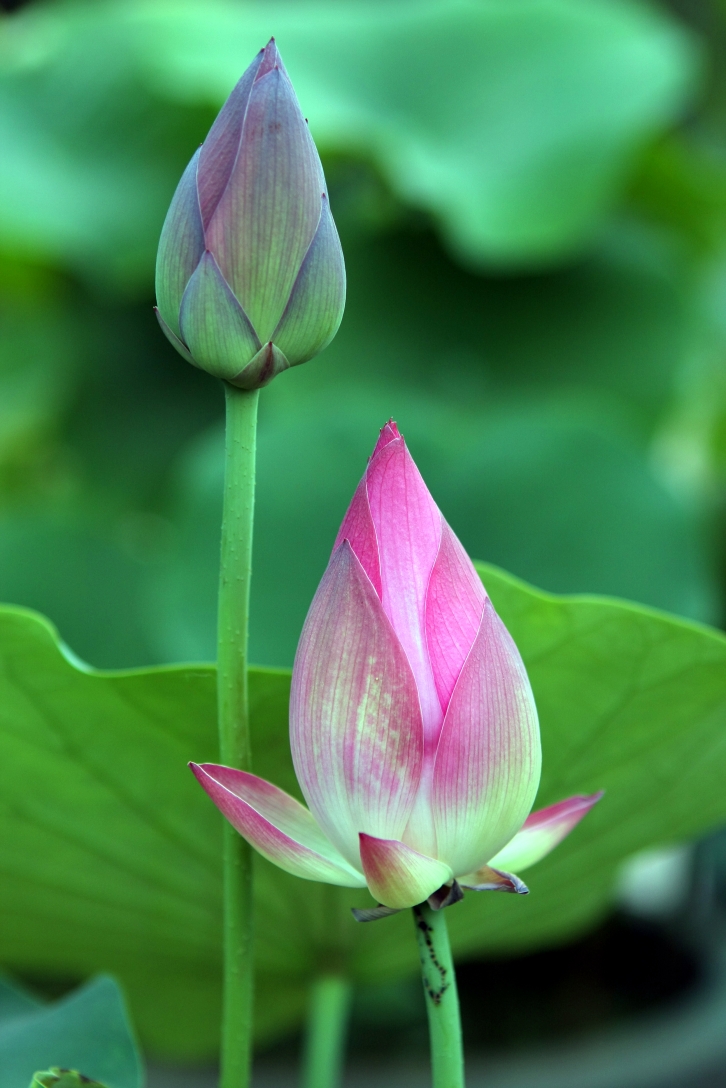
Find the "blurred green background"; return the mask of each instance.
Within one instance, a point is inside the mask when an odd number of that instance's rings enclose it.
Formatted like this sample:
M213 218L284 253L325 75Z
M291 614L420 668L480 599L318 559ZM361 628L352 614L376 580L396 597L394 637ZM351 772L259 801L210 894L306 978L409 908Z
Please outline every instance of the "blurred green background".
M258 47L274 32L324 158L349 271L349 300L340 335L322 357L278 379L262 396L252 635L252 659L263 664L291 664L299 630L337 527L381 423L395 416L443 512L472 553L550 590L612 593L717 623L723 616L724 532L722 506L725 410L726 173L720 60L726 31L721 4L704 0L672 9L611 0L485 0L250 4L240 0L55 2L25 4L2 18L0 61L0 599L41 609L79 656L99 667L213 658L223 405L220 386L178 358L155 326L152 310L155 245L176 181L219 106Z
M278 378L261 396L251 655L258 664L287 666L336 531L382 422L395 416L436 499L469 552L551 591L615 594L723 626L726 570L726 83L726 4L721 0L683 0L649 5L623 0L258 0L30 0L0 18L0 600L30 606L49 616L77 656L104 669L213 657L221 496L223 393L218 383L184 363L162 337L152 313L155 249L164 216L179 176L231 88L258 48L274 33L323 157L348 268L349 296L341 331L323 356ZM593 978L614 947L652 975L645 938L615 928L582 944L593 1001L580 1000L577 979L554 1013L536 986L518 988L507 1008L526 998L545 1020L607 1021ZM611 996L619 1015L640 1007L635 979ZM409 990L360 999L382 1007L409 1008ZM471 965L462 985L471 998L478 989ZM499 1023L500 1037L517 1042L517 1032ZM573 951L543 965L540 979Z

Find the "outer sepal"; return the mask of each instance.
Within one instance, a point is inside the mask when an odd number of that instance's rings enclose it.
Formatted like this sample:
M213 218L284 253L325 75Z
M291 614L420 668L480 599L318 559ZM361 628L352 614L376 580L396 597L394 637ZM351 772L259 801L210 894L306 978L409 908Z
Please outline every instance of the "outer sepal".
M180 321L181 335L197 366L218 377L230 380L236 378L259 352L261 345L243 309L223 276L213 255L207 251L203 256L187 286L181 304Z
M285 356L275 344L269 342L263 345L260 349L245 367L234 377L228 379L229 383L241 388L250 390L262 387L269 383L272 379L291 365Z
M449 867L442 862L422 854L399 841L380 839L366 834L360 834L360 852L363 868L370 891L385 907L401 909L414 906L425 900L444 884L450 882L453 875Z
M485 865L475 872L466 875L459 878L462 887L474 891L500 891L519 894L528 894L529 890L522 880L515 874L507 872Z

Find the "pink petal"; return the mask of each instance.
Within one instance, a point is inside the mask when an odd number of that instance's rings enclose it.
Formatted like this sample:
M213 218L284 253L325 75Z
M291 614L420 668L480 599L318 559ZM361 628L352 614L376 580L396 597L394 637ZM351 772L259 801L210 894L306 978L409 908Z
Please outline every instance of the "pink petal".
M400 837L411 812L421 773L423 746L421 719L414 678L403 651L371 583L348 543L344 541L333 555L313 601L300 640L294 666L291 696L291 747L297 776L308 804L328 836L353 864L359 864L358 831L384 837Z
M479 629L487 595L470 559L450 527L444 521L440 547L429 583L426 604L426 634L429 653L438 695L443 709L447 708L456 682Z
M368 501L366 481L365 475L357 488L335 541L333 554L346 539L372 584L379 598L381 594L381 581L377 539Z
M261 342L269 341L282 315L320 219L321 198L325 185L317 153L287 74L278 64L256 78L250 93L242 131L240 149L229 180L206 231L207 245L214 253L225 276L248 315Z
M499 868L522 870L536 863L552 851L573 829L603 796L603 791L589 795L577 795L530 814L522 828L491 860L490 864Z
M191 768L197 779L219 809L241 835L264 856L279 867L299 877L349 887L364 887L365 880L338 852L327 839L309 811L296 800L274 785L249 773L219 765L190 763Z
M421 707L426 749L433 755L443 720L443 715L428 654L425 629L425 609L428 584L440 547L443 519L408 451L402 438L396 438L381 446L379 439L378 451L371 461L365 476L369 505L377 539L381 574L381 596L383 607L406 654L415 678Z
M512 639L487 599L480 629L453 691L442 730L434 768L433 805L437 839L437 856L448 863L457 877L475 870L494 856L523 823L535 797L540 775L541 753L536 708L524 666Z
M452 878L452 871L444 863L415 851L400 841L377 838L366 834L360 834L360 855L369 889L374 896L386 907L400 909L413 906L425 901L431 894Z

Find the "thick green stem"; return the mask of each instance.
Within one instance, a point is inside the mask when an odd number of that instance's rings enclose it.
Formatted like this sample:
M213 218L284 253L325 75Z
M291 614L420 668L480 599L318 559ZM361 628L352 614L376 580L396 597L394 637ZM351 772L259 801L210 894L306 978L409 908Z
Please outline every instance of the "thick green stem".
M464 1066L458 996L444 910L434 911L425 903L413 908L414 919L419 950L429 1025L433 1088L464 1088Z
M313 982L309 998L308 1015L303 1062L302 1088L336 1088L340 1085L345 1052L352 987L350 981L340 976L330 975L320 977Z
M226 384L226 453L218 616L218 708L220 759L223 764L246 770L250 769L250 747L247 668L248 626L255 478L255 456L258 391L248 392ZM224 828L224 982L220 1088L247 1088L250 1082L253 981L253 936L251 848L227 822Z

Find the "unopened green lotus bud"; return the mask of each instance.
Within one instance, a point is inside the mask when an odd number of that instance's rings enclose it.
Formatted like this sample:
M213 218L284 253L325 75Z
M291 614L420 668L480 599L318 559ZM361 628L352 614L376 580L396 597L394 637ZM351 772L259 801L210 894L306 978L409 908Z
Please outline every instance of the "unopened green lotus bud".
M341 321L345 298L345 270L341 246L330 210L321 162L273 38L242 76L180 181L161 233L156 272L157 316L166 336L190 363L247 390L263 386L283 369L309 360L331 341Z
M104 1088L104 1085L73 1070L63 1069L56 1067L51 1067L48 1071L35 1072L29 1088Z

